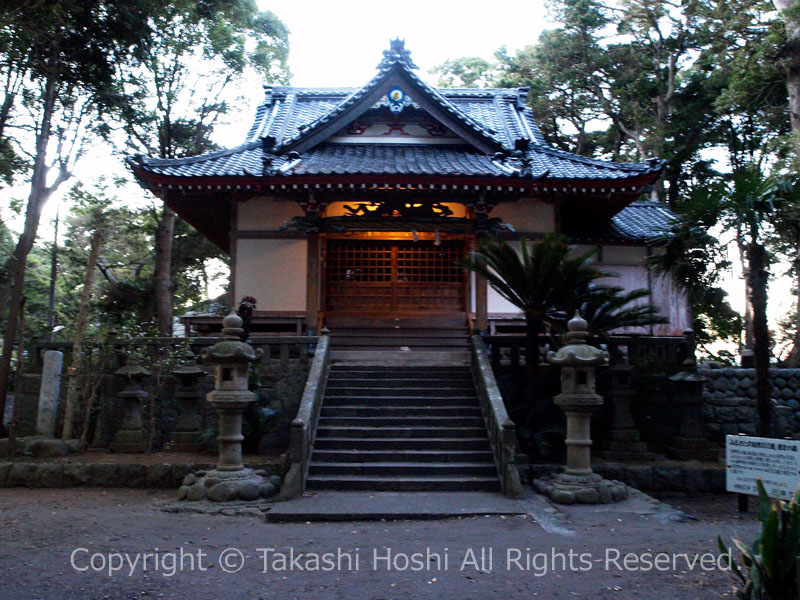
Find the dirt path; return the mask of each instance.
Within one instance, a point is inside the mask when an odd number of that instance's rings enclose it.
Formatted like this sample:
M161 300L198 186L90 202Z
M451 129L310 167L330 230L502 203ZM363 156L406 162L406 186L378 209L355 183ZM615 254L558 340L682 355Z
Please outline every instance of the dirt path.
M742 518L736 514L734 497L709 497L697 500L672 500L673 505L701 516L699 521L674 522L665 514L647 514L621 506L568 508L554 520L573 534L565 534L550 522L545 529L528 517L483 517L424 522L320 523L266 523L257 518L164 513L155 509L156 504L172 498L172 494L132 490L14 490L0 490L0 597L10 600L130 599L157 598L202 600L267 599L379 599L430 598L445 599L532 598L639 599L732 597L727 574L716 570L689 569L680 557L674 570L627 573L613 562L618 550L620 566L626 553L700 554L716 548L716 535L739 535L749 540L757 529L751 517ZM289 553L335 553L341 548L340 570L297 570L314 566L308 554L292 570L278 570ZM141 571L141 557L130 575L130 563L109 576L109 561L133 560L138 553L149 553L148 572ZM219 555L230 546L241 550L245 566L237 573L226 573L238 568L240 556L233 551L226 562ZM183 569L169 575L183 550ZM156 571L153 555L157 548L162 555ZM488 565L488 549L493 549L493 565ZM265 561L263 548L274 548ZM417 564L411 553L422 553Z

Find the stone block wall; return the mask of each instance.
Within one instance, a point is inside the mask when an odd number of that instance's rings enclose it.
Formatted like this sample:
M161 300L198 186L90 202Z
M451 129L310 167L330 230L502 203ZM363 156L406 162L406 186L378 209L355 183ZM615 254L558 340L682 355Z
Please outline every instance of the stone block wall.
M709 439L723 444L725 435L742 433L755 436L755 426L757 417L756 406L755 370L742 368L704 368L699 371L705 377L703 414ZM790 437L800 432L800 369L771 369L772 397L775 406L776 436L781 437Z

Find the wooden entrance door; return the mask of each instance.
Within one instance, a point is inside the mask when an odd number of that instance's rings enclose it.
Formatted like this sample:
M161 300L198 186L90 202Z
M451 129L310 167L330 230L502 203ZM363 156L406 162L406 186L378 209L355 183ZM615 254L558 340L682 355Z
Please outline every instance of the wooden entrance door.
M456 265L457 260L464 257L464 240L444 240L437 247L433 241L348 240L328 239L325 268L326 312L400 313L465 311L466 279L465 271Z

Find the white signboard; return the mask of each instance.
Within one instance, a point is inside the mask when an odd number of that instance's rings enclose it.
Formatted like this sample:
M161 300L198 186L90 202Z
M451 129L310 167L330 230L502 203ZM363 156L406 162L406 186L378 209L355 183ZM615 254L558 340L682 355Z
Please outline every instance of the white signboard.
M726 435L726 487L727 491L757 496L756 479L761 478L767 492L772 498L790 500L800 484L800 441L733 435Z

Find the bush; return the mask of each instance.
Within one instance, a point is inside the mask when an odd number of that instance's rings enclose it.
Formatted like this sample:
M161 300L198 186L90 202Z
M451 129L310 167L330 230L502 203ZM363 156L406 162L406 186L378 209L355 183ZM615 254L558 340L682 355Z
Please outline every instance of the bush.
M726 559L732 575L736 581L735 596L738 600L797 600L800 596L800 581L798 581L798 564L800 549L800 488L796 493L793 499L789 502L772 499L768 496L760 478L757 482L758 492L758 519L763 527L749 548L739 538L733 541L741 553L738 563L733 560L730 550L725 547L722 538L718 538L720 549Z

